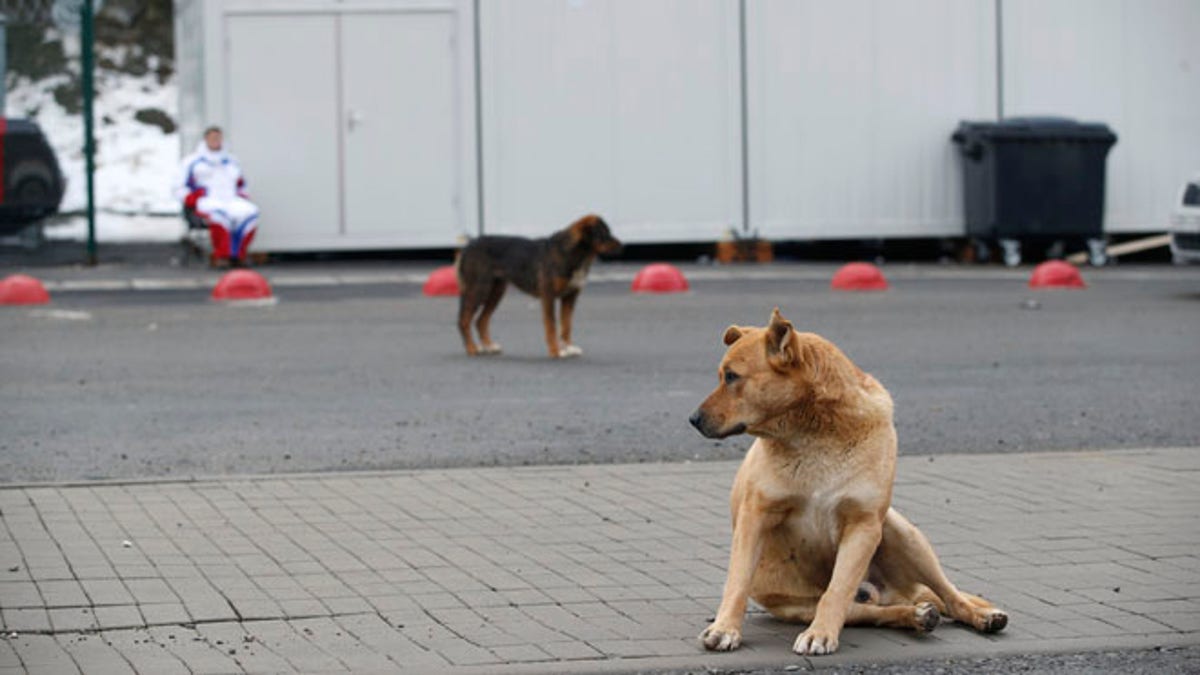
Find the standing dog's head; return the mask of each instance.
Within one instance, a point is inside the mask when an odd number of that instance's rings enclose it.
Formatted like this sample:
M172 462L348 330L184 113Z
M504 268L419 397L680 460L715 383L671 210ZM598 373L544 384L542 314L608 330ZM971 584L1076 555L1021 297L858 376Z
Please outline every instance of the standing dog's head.
M582 246L592 252L605 255L619 253L622 248L622 243L612 235L608 225L599 215L589 214L572 223L568 228L572 244L578 246Z
M728 348L718 370L719 384L688 420L707 438L723 438L737 434L768 435L769 431L780 431L778 423L785 420L784 415L803 406L812 406L839 397L844 381L846 366L853 367L832 344L813 334L797 334L792 324L775 307L768 326L763 328L732 326L726 329L723 339Z

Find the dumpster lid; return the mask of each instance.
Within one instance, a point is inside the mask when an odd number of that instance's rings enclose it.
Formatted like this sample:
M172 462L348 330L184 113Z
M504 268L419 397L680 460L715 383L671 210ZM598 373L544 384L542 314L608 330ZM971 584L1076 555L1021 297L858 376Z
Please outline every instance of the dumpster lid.
M953 136L954 141L961 143L970 137L992 140L1083 140L1116 142L1116 135L1106 124L1097 122L1081 122L1071 118L1055 116L1025 116L1006 118L997 122L980 122L962 121Z

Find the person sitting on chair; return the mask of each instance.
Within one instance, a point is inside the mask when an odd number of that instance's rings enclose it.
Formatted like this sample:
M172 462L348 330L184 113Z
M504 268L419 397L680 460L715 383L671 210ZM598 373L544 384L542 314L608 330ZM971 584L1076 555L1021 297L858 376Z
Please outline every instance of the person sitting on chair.
M245 191L245 180L239 164L234 157L223 149L223 132L219 127L213 126L205 130L203 139L192 154L183 159L181 176L175 188L176 197L182 200L186 211L194 211L207 225L213 248L211 264L219 267L244 265L245 254L256 231L259 214L259 208L249 200Z

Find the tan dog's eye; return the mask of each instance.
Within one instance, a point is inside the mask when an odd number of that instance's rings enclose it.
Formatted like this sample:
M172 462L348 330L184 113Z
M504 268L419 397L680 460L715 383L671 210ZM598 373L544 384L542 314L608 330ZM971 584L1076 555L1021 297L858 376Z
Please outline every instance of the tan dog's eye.
M726 370L724 374L724 383L727 385L731 385L735 382L740 379L740 375L730 370Z

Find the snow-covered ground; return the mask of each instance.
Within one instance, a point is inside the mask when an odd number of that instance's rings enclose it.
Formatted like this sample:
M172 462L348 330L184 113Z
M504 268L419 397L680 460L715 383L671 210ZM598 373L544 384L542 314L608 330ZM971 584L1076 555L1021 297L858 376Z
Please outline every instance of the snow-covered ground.
M139 109L158 108L174 118L177 114L177 85L173 76L160 84L151 62L151 73L143 77L97 69L94 108L96 148L94 188L97 217L97 240L107 242L152 241L177 240L183 230L179 207L171 192L181 156L178 133L165 133L158 127L138 122L134 116ZM45 235L52 239L86 240L86 202L86 191L82 115L69 113L54 100L53 88L70 81L65 73L34 82L26 78L10 78L5 116L31 118L39 124L53 146L68 182L59 216L46 222ZM114 49L102 50L101 55L119 63L122 55Z

